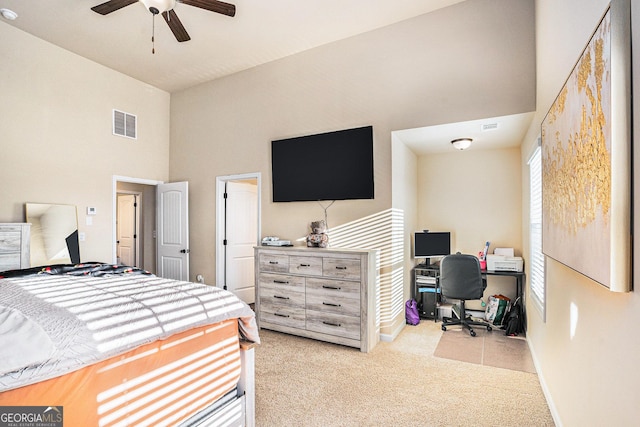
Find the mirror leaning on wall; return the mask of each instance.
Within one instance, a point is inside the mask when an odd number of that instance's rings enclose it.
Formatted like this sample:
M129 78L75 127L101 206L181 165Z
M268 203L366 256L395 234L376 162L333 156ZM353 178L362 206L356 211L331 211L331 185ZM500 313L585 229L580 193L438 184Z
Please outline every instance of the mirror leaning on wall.
M26 222L31 223L31 253L30 258L32 266L39 266L57 264L80 263L78 236L77 209L75 205L32 203L25 203Z

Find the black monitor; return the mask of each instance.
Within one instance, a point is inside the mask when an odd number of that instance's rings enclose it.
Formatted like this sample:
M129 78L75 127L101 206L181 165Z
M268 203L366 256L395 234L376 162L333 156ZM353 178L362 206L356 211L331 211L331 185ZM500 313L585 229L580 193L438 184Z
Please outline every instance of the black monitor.
M429 264L429 258L443 257L451 253L451 243L450 232L416 232L414 235L414 258L427 258L426 263Z

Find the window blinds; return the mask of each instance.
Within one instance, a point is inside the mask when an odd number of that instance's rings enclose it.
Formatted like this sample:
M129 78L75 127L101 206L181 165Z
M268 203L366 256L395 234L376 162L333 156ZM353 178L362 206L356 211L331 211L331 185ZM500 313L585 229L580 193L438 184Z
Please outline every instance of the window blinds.
M533 302L540 310L545 319L545 277L544 273L545 265L545 260L542 250L542 183L541 150L539 146L533 154L529 162L530 176L530 280L531 293Z

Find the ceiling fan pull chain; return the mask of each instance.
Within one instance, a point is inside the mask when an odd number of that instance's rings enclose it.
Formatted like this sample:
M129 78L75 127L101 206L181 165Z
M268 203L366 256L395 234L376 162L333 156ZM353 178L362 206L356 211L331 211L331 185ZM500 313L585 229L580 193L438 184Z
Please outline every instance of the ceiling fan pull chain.
M152 54L155 54L155 20L156 14L153 14L152 12L152 39L151 37L152 43Z

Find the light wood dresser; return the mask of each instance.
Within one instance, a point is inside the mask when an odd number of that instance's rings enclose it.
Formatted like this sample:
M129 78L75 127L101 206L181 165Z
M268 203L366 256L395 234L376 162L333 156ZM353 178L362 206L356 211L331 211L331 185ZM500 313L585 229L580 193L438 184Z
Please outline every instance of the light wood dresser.
M30 224L26 223L0 223L0 271L26 268L30 267Z
M255 279L256 299L255 310L259 327L358 348L364 352L369 352L379 341L379 324L377 312L379 305L379 289L377 271L377 251L327 248L287 247L260 246L255 248Z

